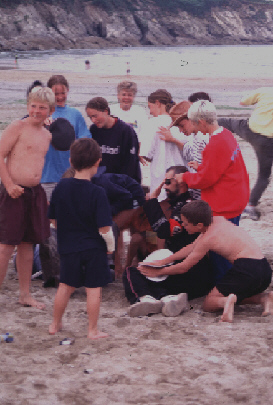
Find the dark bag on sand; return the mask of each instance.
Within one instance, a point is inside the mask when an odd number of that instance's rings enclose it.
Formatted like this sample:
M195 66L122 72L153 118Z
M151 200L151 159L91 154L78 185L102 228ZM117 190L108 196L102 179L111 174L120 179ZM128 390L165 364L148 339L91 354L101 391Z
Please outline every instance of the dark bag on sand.
M59 283L60 267L60 258L57 249L57 232L55 228L51 228L51 234L49 238L45 242L40 244L40 248L39 253L42 269L44 283L43 285L45 288L50 287L58 287Z

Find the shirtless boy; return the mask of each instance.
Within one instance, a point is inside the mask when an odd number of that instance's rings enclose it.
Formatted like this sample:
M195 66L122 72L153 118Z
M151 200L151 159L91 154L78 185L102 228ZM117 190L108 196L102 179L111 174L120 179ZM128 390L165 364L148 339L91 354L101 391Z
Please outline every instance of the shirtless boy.
M200 232L200 236L191 244L165 259L153 263L153 265L163 266L176 260L186 259L182 262L165 268L158 269L154 269L147 266L140 266L140 270L142 274L153 277L158 275L177 274L186 272L211 250L221 255L231 262L233 266L206 297L202 307L206 311L216 311L223 308L223 313L221 317L221 321L226 322L233 322L234 308L235 303L240 304L262 304L264 309L262 315L265 316L273 313L273 292L265 293L264 292L271 282L272 272L270 265L264 257L260 248L246 232L220 216L212 217L210 206L205 202L201 200L191 202L182 207L181 212L181 217L184 227L189 234Z
M10 124L3 132L0 142L0 176L1 180L0 189L0 286L4 279L7 271L9 260L17 244L17 267L19 282L19 303L25 306L32 306L42 310L45 306L33 298L30 293L30 286L33 258L33 244L40 243L50 235L49 221L47 217L47 202L45 193L40 184L44 161L51 139L51 134L44 126L45 119L54 111L55 97L51 89L47 88L41 88L29 93L27 106L28 117Z

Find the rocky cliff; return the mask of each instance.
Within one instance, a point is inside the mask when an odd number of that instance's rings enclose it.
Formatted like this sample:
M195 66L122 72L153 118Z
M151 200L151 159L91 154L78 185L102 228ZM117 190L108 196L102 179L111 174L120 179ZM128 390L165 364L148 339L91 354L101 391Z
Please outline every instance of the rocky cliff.
M172 11L163 10L148 0L134 2L134 10L107 11L82 0L78 0L70 4L59 2L47 2L23 3L15 7L0 7L0 50L33 50L83 48L94 48L116 46L168 45L202 44L206 45L219 44L267 44L273 42L273 2L261 5L243 3L225 7L213 8L200 18L182 10Z

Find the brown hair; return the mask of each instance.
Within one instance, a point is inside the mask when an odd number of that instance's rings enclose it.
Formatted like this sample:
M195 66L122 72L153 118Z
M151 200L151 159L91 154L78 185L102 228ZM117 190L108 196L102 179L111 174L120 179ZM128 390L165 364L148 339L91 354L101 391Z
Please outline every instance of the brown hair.
M151 93L148 97L148 102L155 104L156 102L157 101L158 101L166 106L166 111L168 112L173 105L175 104L170 93L167 90L163 89L159 89L154 92Z
M93 139L87 138L80 138L73 142L70 148L70 155L71 165L75 170L80 171L84 169L92 167L101 157L101 151L100 147L97 142Z
M69 91L69 86L68 82L63 75L54 75L50 77L47 83L47 85L50 89L51 88L55 85L62 85L66 87Z
M209 226L212 222L212 212L210 207L208 203L202 200L195 200L197 201L192 201L188 203L181 208L181 214L187 219L190 224L196 225L201 222L204 226Z
M94 97L87 103L86 108L86 109L91 108L89 109L94 109L101 112L108 111L108 114L110 114L110 109L107 100L102 97Z

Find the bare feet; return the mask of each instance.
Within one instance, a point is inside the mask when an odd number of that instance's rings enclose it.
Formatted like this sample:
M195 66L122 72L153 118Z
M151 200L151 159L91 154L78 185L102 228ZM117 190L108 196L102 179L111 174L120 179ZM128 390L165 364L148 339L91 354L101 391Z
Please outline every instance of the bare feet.
M265 295L264 301L263 306L264 304L264 310L262 314L262 316L264 316L273 315L273 292L269 292L269 293Z
M234 306L237 300L237 298L235 294L230 294L227 298L227 300L225 304L223 313L221 317L220 322L233 322L234 310Z
M24 296L20 296L19 301L20 304L26 307L35 307L35 308L43 310L45 308L45 304L40 302L36 300L29 294L29 295Z
M49 329L49 333L50 335L54 335L62 329L62 325L61 323L57 324L53 322L52 323L51 325L50 323Z
M96 331L89 331L87 337L93 340L99 339L101 338L105 338L109 336L107 333L102 332L98 330L94 330Z

